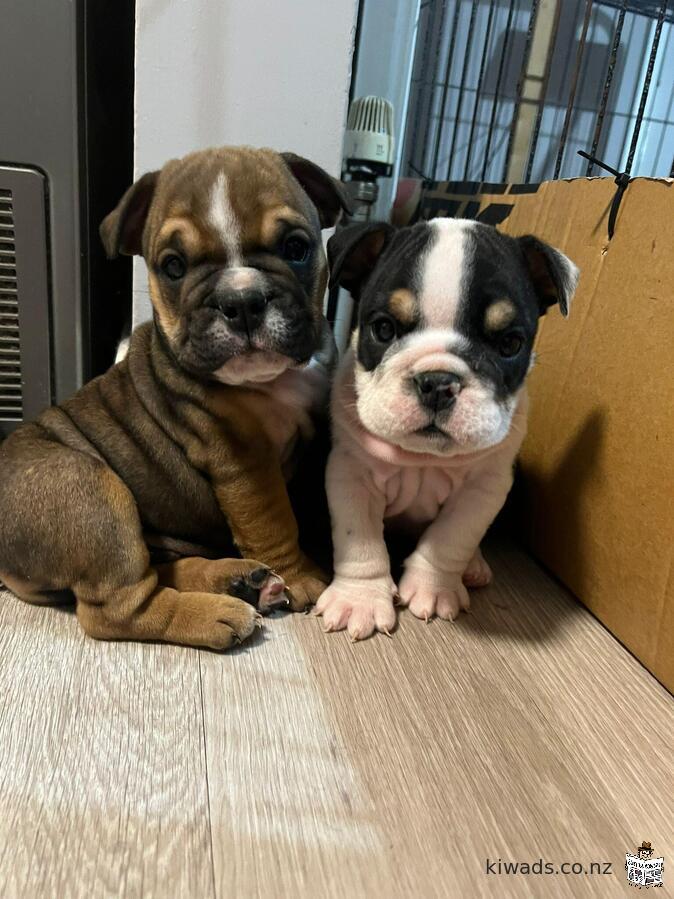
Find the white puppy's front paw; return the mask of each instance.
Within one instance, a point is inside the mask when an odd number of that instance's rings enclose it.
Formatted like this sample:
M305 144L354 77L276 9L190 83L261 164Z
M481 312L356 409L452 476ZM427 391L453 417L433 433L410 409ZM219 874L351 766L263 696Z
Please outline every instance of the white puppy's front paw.
M407 606L416 617L427 621L435 615L446 620L454 620L462 609L467 610L470 604L469 596L460 574L449 574L407 565L399 586L399 605Z
M492 581L492 572L490 567L484 558L479 547L470 561L463 574L463 581L464 585L471 588L475 588L487 586Z
M315 614L322 615L326 632L346 629L349 635L354 641L364 639L372 635L376 630L389 635L396 625L396 613L393 602L396 591L395 585L390 577L373 579L359 579L336 577L320 597L315 607Z

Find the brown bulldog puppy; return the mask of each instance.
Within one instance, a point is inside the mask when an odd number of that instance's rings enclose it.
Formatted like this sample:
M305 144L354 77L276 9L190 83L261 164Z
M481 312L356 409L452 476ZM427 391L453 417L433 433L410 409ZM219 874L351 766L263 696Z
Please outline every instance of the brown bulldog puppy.
M104 639L158 640L223 649L250 636L262 611L283 602L300 611L315 601L324 587L320 570L300 551L296 521L287 495L283 467L299 434L310 430L309 413L323 384L319 370L307 364L323 339L321 307L327 276L320 229L334 225L346 203L340 183L303 157L266 150L230 147L191 154L137 180L100 228L107 255L142 254L147 263L154 319L133 332L127 357L66 402L13 432L0 449L0 579L23 600L41 604L74 594L79 622L89 635ZM153 565L150 546L171 550L174 562ZM244 559L222 559L233 552L232 539Z

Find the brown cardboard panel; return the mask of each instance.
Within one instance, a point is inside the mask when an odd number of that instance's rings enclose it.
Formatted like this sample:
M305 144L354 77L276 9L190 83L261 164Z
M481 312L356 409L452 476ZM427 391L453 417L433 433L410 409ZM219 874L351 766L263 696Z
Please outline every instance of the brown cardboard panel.
M543 561L670 690L674 690L674 247L674 186L671 180L635 179L623 197L613 239L607 237L608 213L616 188L612 178L598 178L551 182L532 187L507 186L491 194L478 194L479 185L439 184L422 195L420 216L472 213L513 235L533 233L564 251L581 269L580 285L567 321L554 309L543 320L537 342L538 360L530 377L531 408L528 434L521 456L521 477L525 501L524 528L531 551Z
M671 182L640 179L631 184L622 202L615 235L609 244L606 233L607 213L615 188L611 179L545 183L535 195L521 197L502 229L514 235L530 230L564 251L582 268L581 282L568 321L555 311L544 319L537 344L538 360L531 377L531 411L528 436L520 459L527 500L528 541L533 550L573 591L670 689L674 689L674 597L671 572L674 541L674 290L674 258L671 236L674 219L674 191Z

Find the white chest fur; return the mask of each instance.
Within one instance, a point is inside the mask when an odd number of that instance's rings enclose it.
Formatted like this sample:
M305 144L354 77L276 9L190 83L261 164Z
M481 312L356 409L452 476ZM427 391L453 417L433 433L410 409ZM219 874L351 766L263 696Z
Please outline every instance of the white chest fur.
M329 379L325 370L320 366L315 366L310 363L306 368L287 370L272 381L250 386L250 408L258 419L265 433L278 450L281 460L285 462L289 458L296 443L299 438L310 439L313 434L312 414L318 411L325 406L329 385Z

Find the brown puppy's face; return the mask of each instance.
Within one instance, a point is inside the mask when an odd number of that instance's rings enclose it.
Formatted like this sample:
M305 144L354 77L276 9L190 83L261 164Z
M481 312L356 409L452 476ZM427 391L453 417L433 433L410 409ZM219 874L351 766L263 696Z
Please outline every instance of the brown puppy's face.
M319 344L321 303L326 284L326 262L321 241L321 228L333 225L345 203L341 185L316 166L300 157L263 150L230 147L199 152L166 164L160 172L142 176L100 227L108 254L141 252L146 260L156 323L180 365L193 374L233 384L272 379L292 365L306 363Z

